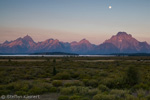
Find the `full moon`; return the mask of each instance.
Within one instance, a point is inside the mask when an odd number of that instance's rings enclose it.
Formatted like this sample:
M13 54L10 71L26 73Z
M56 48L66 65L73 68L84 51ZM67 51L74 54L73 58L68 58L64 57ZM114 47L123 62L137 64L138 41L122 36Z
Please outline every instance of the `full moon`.
M111 7L113 6L109 6L109 9L113 8Z

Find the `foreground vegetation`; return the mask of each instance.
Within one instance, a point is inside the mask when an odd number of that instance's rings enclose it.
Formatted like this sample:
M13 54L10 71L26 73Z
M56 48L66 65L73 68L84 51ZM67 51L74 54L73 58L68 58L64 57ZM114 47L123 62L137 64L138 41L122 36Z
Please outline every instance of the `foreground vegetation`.
M45 57L39 58L9 58L0 58L0 95L16 94L17 95L35 95L39 94L40 95L47 94L49 95L55 93L59 96L52 98L54 97L50 96L51 100L150 100L150 57L71 57L43 58ZM22 62L18 60L23 59Z

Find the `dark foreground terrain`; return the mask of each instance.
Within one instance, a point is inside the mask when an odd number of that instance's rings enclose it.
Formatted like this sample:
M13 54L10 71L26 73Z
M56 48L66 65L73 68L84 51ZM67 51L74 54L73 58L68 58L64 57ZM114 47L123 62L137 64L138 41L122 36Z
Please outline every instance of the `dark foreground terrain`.
M44 57L0 57L0 99L7 100L66 100L150 100L150 57L50 57L52 58Z

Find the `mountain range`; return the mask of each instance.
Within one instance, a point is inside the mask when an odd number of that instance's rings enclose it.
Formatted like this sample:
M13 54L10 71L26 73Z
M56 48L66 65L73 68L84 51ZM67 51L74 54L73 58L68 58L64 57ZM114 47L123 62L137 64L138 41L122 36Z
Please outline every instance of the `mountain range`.
M87 40L85 39L80 40L82 41L77 42L75 41L70 43L66 42L62 42L56 39L48 39L44 41L36 43L33 39L29 36L28 35L22 38L19 38L13 41L5 41L4 43L0 44L0 53L28 53L47 52L64 52L82 54L103 54L122 53L150 53L150 45L146 42L141 42L132 37L132 35L128 34L125 32L118 32L117 34L113 36L109 39L98 45L92 44Z

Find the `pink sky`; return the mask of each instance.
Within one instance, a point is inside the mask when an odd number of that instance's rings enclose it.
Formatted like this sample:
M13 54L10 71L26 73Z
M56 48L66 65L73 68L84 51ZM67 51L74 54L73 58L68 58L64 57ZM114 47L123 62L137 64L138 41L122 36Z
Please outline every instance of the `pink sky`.
M105 40L110 38L112 35L116 35L119 31L116 31L116 33L106 32L100 32L100 33L92 31L90 32L83 32L82 34L78 32L74 32L64 31L65 30L60 31L44 29L27 28L0 28L0 32L1 36L0 39L0 43L2 43L7 40L9 41L14 40L20 37L25 37L23 36L28 35L32 37L35 42L38 42L43 41L50 38L57 39L61 41L66 42L79 41L84 38L86 38L90 42L94 44L100 44L105 41ZM136 34L128 32L127 33L132 35L133 37L142 42L143 41L148 41L146 42L150 43L149 37L144 37L145 35L142 36L141 34Z

